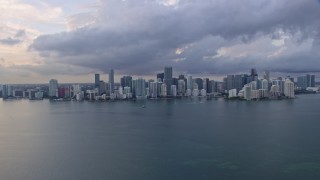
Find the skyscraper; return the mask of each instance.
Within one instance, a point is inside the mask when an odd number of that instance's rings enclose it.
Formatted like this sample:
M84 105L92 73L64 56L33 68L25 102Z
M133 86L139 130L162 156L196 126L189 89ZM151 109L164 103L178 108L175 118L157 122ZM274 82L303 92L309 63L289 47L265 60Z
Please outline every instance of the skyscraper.
M2 85L2 95L3 99L9 98L8 97L8 90L7 85Z
M111 69L109 71L109 87L110 95L114 93L114 87L115 89L114 84L114 71L115 70Z
M95 88L99 89L100 81L100 74L95 74Z
M261 82L261 89L266 90L270 89L269 88L268 80L267 79L263 79Z
M294 83L288 79L286 79L284 85L284 95L289 98L293 98L295 97L294 92Z
M264 70L264 77L263 78L267 80L269 84L270 80L270 73L267 69L265 72Z
M158 73L157 76L157 81L161 80L162 83L164 78L164 73Z
M187 89L193 90L193 80L191 75L190 74L187 78Z
M167 88L167 95L171 95L171 91L170 91L172 83L173 85L172 71L172 67L165 67L164 70L164 83L166 84Z
M58 81L54 79L51 79L49 82L49 97L57 97L58 83Z
M136 98L145 98L146 96L146 84L144 79L140 78L136 80L133 80L133 91Z
M121 86L124 87L131 87L132 89L132 77L130 76L123 76L120 80Z

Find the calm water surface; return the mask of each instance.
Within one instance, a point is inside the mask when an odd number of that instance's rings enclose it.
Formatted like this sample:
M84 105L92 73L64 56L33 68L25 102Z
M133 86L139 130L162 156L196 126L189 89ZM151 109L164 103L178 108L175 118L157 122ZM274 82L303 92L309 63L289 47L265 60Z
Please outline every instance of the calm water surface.
M211 179L227 180L248 180L252 179L267 180L300 179L315 180L320 180L320 95L302 95L293 100L249 102L241 101L207 100L169 100L126 102L60 102L17 100L6 101L0 100L0 180L56 180L86 180L90 179L119 180L203 180ZM140 108L145 104L146 108Z

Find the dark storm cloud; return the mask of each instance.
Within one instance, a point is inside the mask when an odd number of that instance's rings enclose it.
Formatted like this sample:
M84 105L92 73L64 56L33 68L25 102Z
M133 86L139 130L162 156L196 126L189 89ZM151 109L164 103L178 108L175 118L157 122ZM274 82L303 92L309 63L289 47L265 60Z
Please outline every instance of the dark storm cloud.
M18 39L14 39L10 37L9 38L1 39L0 40L0 44L9 45L15 45L20 43L22 41Z
M267 37L271 39L281 39L279 32L292 35L298 43L302 43L307 39L312 39L315 47L319 37L320 23L318 19L320 15L320 7L318 2L314 0L264 0L260 1L252 0L239 1L235 0L226 1L216 0L190 1L192 0L181 1L177 6L163 6L154 1L133 0L129 1L105 0L99 10L95 23L72 31L55 34L39 36L29 48L35 50L45 57L49 63L60 63L92 68L106 71L110 68L115 68L121 73L146 75L162 69L166 65L171 65L180 72L197 73L226 73L243 71L253 66L263 69L267 68L282 71L306 71L315 70L316 65L320 65L317 59L318 55L313 49L307 49L303 52L297 53L288 53L282 56L266 60L267 54L260 53L260 57L249 55L242 57L232 57L218 56L218 52L219 48L251 43L260 38ZM255 47L257 51L265 51L265 46ZM182 53L175 54L177 48L182 48ZM218 57L205 61L204 57Z

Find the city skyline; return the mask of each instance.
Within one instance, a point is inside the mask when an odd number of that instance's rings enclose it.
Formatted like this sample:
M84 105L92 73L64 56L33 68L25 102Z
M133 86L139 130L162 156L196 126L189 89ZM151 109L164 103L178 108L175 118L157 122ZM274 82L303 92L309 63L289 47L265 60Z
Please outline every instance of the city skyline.
M48 0L44 1L28 0L9 0L0 3L2 11L0 27L0 83L27 83L31 81L35 83L43 83L52 78L59 79L64 82L89 82L94 73L107 74L110 68L118 69L114 79L126 74L136 76L146 77L161 71L163 66L173 66L179 73L195 75L204 75L220 77L232 73L241 73L254 66L259 71L268 70L285 74L296 73L319 73L319 29L320 3L316 0L305 1L293 0L264 0L260 1L250 0L245 2L212 0L196 1L168 0L129 1L107 0L100 1L90 0L83 0L75 2L70 2Z

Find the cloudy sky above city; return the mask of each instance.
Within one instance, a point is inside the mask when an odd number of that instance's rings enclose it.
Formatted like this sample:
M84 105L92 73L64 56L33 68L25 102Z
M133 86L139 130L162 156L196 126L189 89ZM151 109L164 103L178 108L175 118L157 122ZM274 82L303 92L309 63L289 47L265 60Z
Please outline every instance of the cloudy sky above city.
M65 82L90 82L94 73L104 74L112 67L118 75L126 74L140 76L149 76L163 70L163 66L173 66L175 73L215 76L246 72L252 67L262 70L284 73L316 73L320 71L320 1L316 0L171 0L76 0L72 1L52 0L6 0L0 2L0 83L46 82L51 78L56 78Z

